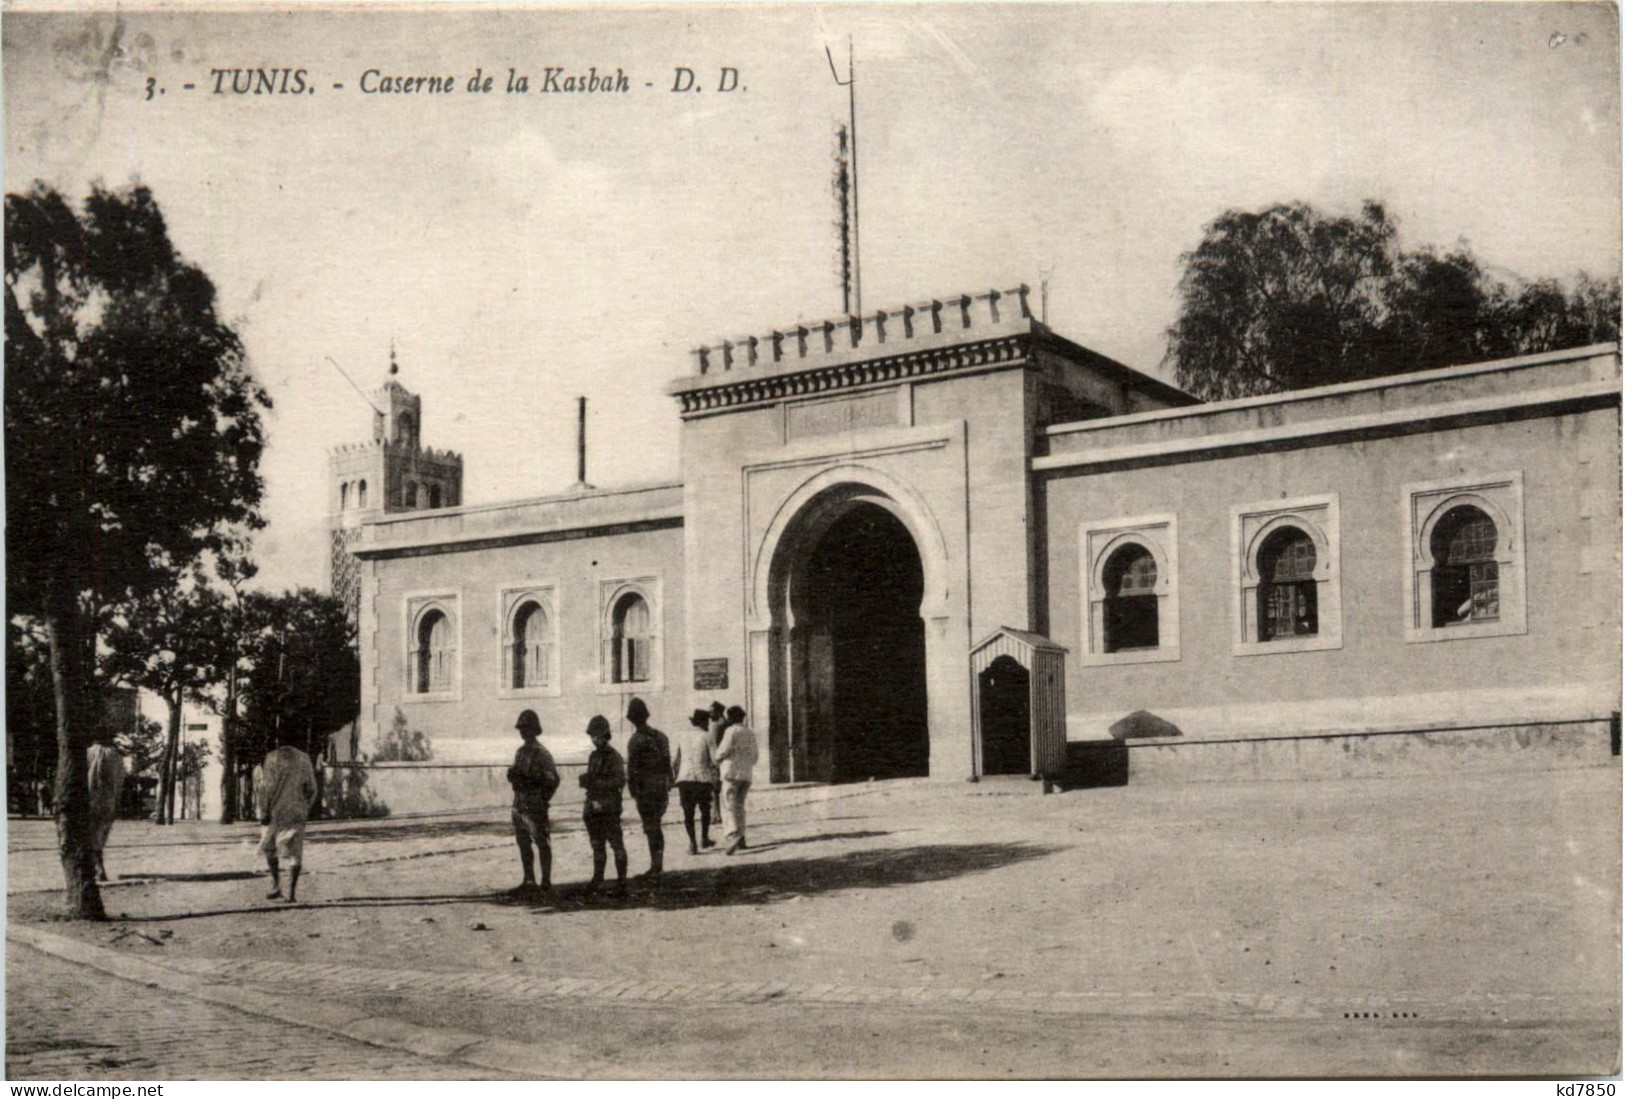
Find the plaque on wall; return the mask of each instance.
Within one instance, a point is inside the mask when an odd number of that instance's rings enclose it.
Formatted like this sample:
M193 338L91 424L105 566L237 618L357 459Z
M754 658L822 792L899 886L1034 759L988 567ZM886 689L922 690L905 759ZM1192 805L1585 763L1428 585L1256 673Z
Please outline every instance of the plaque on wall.
M725 690L729 687L727 658L700 658L693 661L693 686L695 691L708 691Z

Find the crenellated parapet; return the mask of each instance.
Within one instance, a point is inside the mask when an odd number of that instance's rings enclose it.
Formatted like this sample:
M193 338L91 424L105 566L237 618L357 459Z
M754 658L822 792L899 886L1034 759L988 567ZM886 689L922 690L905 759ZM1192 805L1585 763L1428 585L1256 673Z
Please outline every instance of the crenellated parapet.
M464 460L462 454L450 450L430 447L409 448L388 440L375 439L362 442L336 445L329 449L330 455L336 458L354 455L368 455L382 453L401 455L408 454L416 456L423 462L449 466L461 466Z
M897 308L797 325L697 348L692 351L695 373L671 383L667 392L679 399L684 415L922 376L948 370L1016 364L1025 354L1020 336L1034 330L1027 285L929 300Z

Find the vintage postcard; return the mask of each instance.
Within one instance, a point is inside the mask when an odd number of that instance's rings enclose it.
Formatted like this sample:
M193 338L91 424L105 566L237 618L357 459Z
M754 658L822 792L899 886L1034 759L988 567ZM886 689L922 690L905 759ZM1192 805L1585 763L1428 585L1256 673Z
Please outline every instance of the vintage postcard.
M1439 1077L1610 1075L1620 1068L1620 46L1617 8L1593 3L170 6L15 3L5 9L7 761L6 1076L32 1081Z

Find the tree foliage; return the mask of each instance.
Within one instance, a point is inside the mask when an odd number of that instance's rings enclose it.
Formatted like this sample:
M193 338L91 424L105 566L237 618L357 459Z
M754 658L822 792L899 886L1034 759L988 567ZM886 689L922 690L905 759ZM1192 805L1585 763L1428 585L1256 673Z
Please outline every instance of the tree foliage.
M427 734L411 728L403 712L397 706L390 728L380 735L376 749L371 757L371 762L423 762L432 759L433 754L431 741Z
M1330 217L1303 203L1281 204L1259 212L1227 211L1208 225L1199 247L1182 257L1181 313L1169 332L1164 363L1187 390L1209 400L1349 381L1619 339L1620 280L1598 280L1582 274L1568 286L1551 279L1515 284L1490 276L1464 245L1450 251L1401 249L1394 223L1379 203L1367 202L1356 217Z
M216 543L225 524L258 527L262 483L257 469L264 442L261 413L271 402L249 371L239 337L219 313L210 278L178 254L151 191L139 186L117 191L96 187L78 210L52 189L37 184L30 192L7 194L5 225L5 380L6 587L10 613L37 617L47 634L57 720L57 825L70 917L100 918L103 914L90 848L85 754L92 725L97 630L107 606L136 600L170 581Z
M56 757L56 735L53 694L48 651L44 636L26 620L14 619L6 622L6 689L5 710L6 732L9 743L8 776L8 807L11 812L34 813L40 804L39 784L54 776Z
M342 600L305 588L276 595L253 593L248 598L252 630L244 653L249 669L241 686L242 710L237 747L247 758L257 759L281 744L290 742L314 758L320 757L328 736L353 720L358 714L360 668L354 645L355 627Z
M208 701L211 691L223 677L223 667L229 662L232 642L230 606L200 567L188 576L156 588L118 607L106 631L103 665L109 678L151 691L163 699L168 709L168 735L161 766L157 820L160 824L174 822L174 789L184 748L181 733L184 704Z

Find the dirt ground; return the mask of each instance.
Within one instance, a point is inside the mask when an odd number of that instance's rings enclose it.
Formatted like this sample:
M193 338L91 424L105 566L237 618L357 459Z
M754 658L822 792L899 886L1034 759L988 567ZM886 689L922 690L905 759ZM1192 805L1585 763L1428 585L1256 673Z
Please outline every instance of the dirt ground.
M111 925L49 924L52 931L160 959L234 959L450 974L561 975L685 984L727 982L891 989L988 989L1033 995L1086 994L1102 1007L1081 1037L1078 1019L1036 1021L1001 1009L966 1015L888 1006L842 1013L793 1005L640 1011L642 1023L587 1004L572 1015L607 1019L608 1032L552 1035L603 1074L710 1075L716 1052L753 1033L755 1053L736 1074L1101 1075L1610 1072L1618 1062L1620 986L1620 774L1614 767L1404 779L1138 786L1041 796L1034 784L1009 779L976 785L917 782L761 792L748 853L688 855L678 815L668 816L666 881L623 902L583 900L590 855L578 821L556 821L554 895L546 904L516 903L501 894L518 879L509 826L501 814L314 826L297 907L266 903L248 827L117 825L107 866L127 881L106 890ZM455 1017L455 1026L524 1040L535 1020L480 995L426 997L364 981L345 985L336 969L328 990L417 1022ZM10 921L48 920L57 903L47 825L11 822ZM1349 1026L1361 1013L1423 1015L1417 1023ZM642 834L627 822L633 873L648 865ZM618 1025L638 1031L635 1056L613 1038Z

